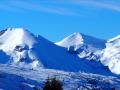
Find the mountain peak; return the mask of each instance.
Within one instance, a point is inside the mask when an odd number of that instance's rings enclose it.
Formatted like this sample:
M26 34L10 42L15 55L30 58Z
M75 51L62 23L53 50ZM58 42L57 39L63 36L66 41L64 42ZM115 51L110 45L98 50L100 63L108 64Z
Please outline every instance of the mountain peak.
M106 41L105 40L97 39L97 38L82 34L83 33L76 32L72 34L61 41L56 43L56 44L60 46L70 48L68 47L74 46L76 49L76 45L78 49L81 45L85 44L86 45L87 45L97 48L101 49L105 48L105 45Z
M76 36L80 36L82 35L78 32L74 32L73 34L70 34Z
M63 45L63 47L68 47L68 50L71 52L69 53L65 51L67 50L61 47L57 46L49 41L40 36L38 37L37 37L28 31L22 28L9 28L5 30L5 31L0 37L0 48L1 52L5 58L8 60L5 61L13 65L22 67L35 68L39 67L44 68L61 70L77 72L75 71L80 71L90 72L92 71L97 73L97 72L93 70L92 66L94 66L94 63L88 61L87 58L89 54L91 59L93 55L95 54L91 53L93 50L91 49L94 44L97 46L99 45L101 46L103 42L103 41L100 40L77 32L70 35L60 42L61 46ZM98 68L101 64L96 64ZM70 55L73 51L74 55ZM6 56L10 56L9 59L6 58L8 57ZM80 55L83 56L81 59ZM81 47L82 45L83 47L83 48ZM79 53L79 58L78 56ZM89 53L90 51L90 55ZM89 63L91 64L88 64Z
M3 32L5 33L0 36L0 43L2 43L2 45L0 47L1 48L7 49L5 51L7 50L8 51L14 48L15 48L16 45L26 45L30 48L32 48L32 46L36 41L33 34L32 34L28 31L22 28L9 28L5 30L7 31Z
M74 32L74 33L68 36L68 37L71 36L75 36L78 37L76 36L81 37L81 34L78 32Z
M40 65L35 56L32 52L31 54L31 49L35 47L34 46L37 42L37 37L35 36L31 33L25 29L21 28L10 28L6 29L4 33L0 36L0 50L1 50L9 55L12 61L9 61L14 65L19 64L21 66L25 66L25 67L29 66L30 68L33 67L38 67L36 66Z
M19 36L23 36L25 34L31 33L30 32L23 28L7 28L9 29L5 29L9 32L15 32L16 34L19 33Z
M7 28L7 30L18 30L25 31L27 29L21 28Z
M72 46L76 48L77 49L82 43L83 45L83 39L82 35L78 32L76 32L72 34L67 37L61 41L56 43L58 45L69 48L70 47Z

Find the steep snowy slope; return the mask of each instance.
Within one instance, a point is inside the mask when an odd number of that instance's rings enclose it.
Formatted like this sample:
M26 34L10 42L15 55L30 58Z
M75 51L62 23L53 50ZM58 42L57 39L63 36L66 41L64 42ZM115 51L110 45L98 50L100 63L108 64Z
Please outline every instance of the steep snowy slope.
M104 48L104 53L102 58L101 59L102 63L109 67L109 68L113 73L120 74L120 35L116 37L107 41L106 46L105 50Z
M99 53L100 54L102 53L98 51L103 50L101 49L105 48L105 42L106 42L105 40L101 40L93 37L78 33L73 33L73 34L67 37L61 41L56 43L57 45L67 48L68 50L69 51L73 53L78 54L79 57L81 58L85 58L90 60L93 59L97 59Z
M56 45L51 42L40 36L37 37L32 34L26 30L25 30L21 28L13 28L11 29L7 29L0 37L0 41L1 45L0 46L0 50L3 50L6 54L10 56L11 59L6 62L8 62L13 65L16 65L22 67L33 68L37 68L37 67L53 69L59 70L70 71L74 71L74 72L78 71L89 72L105 74L110 74L109 70L106 69L101 63L97 62L92 62L85 59L80 59L77 55L68 53L66 49L62 47Z
M9 61L7 60L10 60L10 56L9 56L4 52L1 50L0 51L0 63L5 64Z

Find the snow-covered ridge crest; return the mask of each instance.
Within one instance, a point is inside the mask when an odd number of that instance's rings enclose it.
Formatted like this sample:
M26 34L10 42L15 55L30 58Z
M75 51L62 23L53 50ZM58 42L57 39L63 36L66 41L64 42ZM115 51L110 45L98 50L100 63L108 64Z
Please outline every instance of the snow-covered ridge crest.
M18 65L22 67L26 67L35 68L39 67L44 68L54 69L58 70L73 71L73 72L82 71L88 72L101 73L101 71L107 73L110 71L106 69L104 71L104 65L109 66L109 69L115 73L120 74L120 72L118 72L120 69L120 64L119 60L120 52L120 44L118 44L119 40L119 37L118 37L107 42L106 47L105 49L105 40L101 40L90 36L79 33L74 33L67 37L61 41L55 44L44 38L40 36L38 37L34 35L28 31L22 28L9 28L0 33L0 52L5 61L1 61L1 62L6 63L6 62L11 64L12 62L12 65ZM103 59L101 60L103 64L102 64L96 61L100 59L101 58ZM68 49L69 47L69 51L67 53L66 48ZM96 62L91 62L90 60L94 60ZM97 70L98 68L99 70L99 71ZM74 51L73 49L74 46ZM103 53L103 57L102 55ZM6 60L5 58L6 56Z
M108 40L106 44L106 46L116 46L120 47L120 35L117 36L113 38Z
M84 41L82 35L78 32L76 32L72 34L61 41L56 43L58 45L69 48L71 46L75 47L75 49L78 49L80 45L82 45Z
M4 43L4 45L0 47L7 50L8 49L13 49L16 44L18 45L19 43L19 45L22 44L26 44L30 47L28 48L32 48L32 46L36 41L33 37L33 35L29 32L26 30L22 28L8 28L5 33L1 36L0 37L0 42L3 43Z
M119 35L115 37L111 39L110 39L107 41L108 43L111 42L118 40L120 40L120 35Z
M1 45L0 46L0 50L5 51L3 52L1 52L5 58L5 55L4 52L11 58L9 59L4 59L9 61L5 61L8 62L13 65L16 65L22 67L35 68L39 67L40 68L46 68L51 69L68 71L73 72L83 71L86 72L91 72L102 73L97 70L97 69L95 70L93 69L94 67L99 69L105 72L110 72L108 71L103 69L104 66L98 62L96 62L94 63L89 61L84 58L79 58L77 54L73 55L69 54L71 53L66 52L66 49L55 44L42 37L41 36L37 37L26 30L21 28L9 28L11 29L7 29L0 37L0 41ZM79 46L81 43L82 45L83 39L79 33L75 33L69 37L67 38L72 39L69 41L74 41L73 44L75 43L75 47L77 45Z
M107 41L99 39L86 35L85 35L81 33L74 33L72 34L61 41L56 43L59 47L60 46L67 48L68 50L69 51L73 53L78 54L79 57L81 58L85 58L89 60L96 59L98 59L98 57L101 53L100 49L101 50L105 48L105 42Z
M85 35L81 33L78 32L74 33L62 40L62 41L55 43L56 44L60 46L68 48L68 47L72 46L76 47L74 46L80 46L75 48L79 48L82 44L83 46L83 44L91 46L95 48L101 49L105 48L105 46L106 40L104 40L96 38L86 35Z

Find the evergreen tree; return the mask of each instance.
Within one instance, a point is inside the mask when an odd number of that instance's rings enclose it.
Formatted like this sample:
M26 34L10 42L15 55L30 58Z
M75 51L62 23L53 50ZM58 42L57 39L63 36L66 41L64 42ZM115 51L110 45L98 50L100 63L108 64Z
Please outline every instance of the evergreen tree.
M51 86L52 90L62 90L62 83L58 80L55 78L54 77L51 81Z
M44 90L52 90L51 87L51 83L49 78L48 78L43 89Z
M63 90L62 87L62 83L58 80L55 78L50 79L48 78L43 89L44 90Z

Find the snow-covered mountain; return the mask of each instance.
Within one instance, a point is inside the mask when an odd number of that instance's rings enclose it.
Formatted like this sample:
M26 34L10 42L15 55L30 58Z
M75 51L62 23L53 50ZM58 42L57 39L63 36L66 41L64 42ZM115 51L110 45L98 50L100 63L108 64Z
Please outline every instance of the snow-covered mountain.
M10 56L10 60L9 58L8 61L5 61L14 65L16 64L16 65L18 64L24 66L24 64L29 63L30 67L37 67L38 63L37 59L35 57L31 52L31 50L34 44L38 42L35 40L35 36L30 33L26 30L24 30L20 28L15 29L13 28L9 28L3 31L5 32L1 34L0 39L0 50L1 50L6 53L6 54Z
M105 48L105 45L106 41L104 40L99 39L86 35L85 35L81 33L78 32L74 33L67 37L61 41L56 43L58 45L69 48L69 47L73 46L75 49L76 50L80 48L81 46L81 45L85 44L83 45L88 45L92 47L97 49L101 49Z
M31 33L28 31L24 29L20 28L9 28L1 34L0 39L0 44L1 42L0 48L5 54L11 58L9 59L5 59L8 64L16 65L22 67L30 68L32 69L40 67L42 68L46 68L60 70L76 72L79 71L87 72L100 73L102 74L101 71L107 74L110 73L109 70L105 69L107 67L105 67L99 62L94 62L87 60L85 59L87 58L79 58L77 54L72 54L68 53L66 49L57 45L56 45L53 43L40 36L36 36ZM76 42L79 38L80 39L76 44L79 44L79 41L80 41L81 44L81 40L82 41L79 34L78 32L76 37L76 33L75 36L76 38L77 36ZM85 41L88 43L91 43L89 42ZM74 36L73 39L75 39Z
M113 73L120 74L120 35L107 41L106 45L106 49L105 47L103 57L101 57L101 59L102 63L109 67L109 68Z
M57 43L54 43L46 39L39 35L37 36L22 28L8 28L8 29L0 31L0 85L0 89L5 90L34 90L43 88L45 81L48 77L56 77L62 81L64 90L77 90L81 89L85 90L87 89L92 90L93 88L94 87L99 88L103 88L103 90L112 90L116 88L118 90L120 89L120 85L119 87L120 81L119 76L115 74L120 74L120 61L119 63L120 55L120 36L114 38L107 41L98 39L93 37L78 33L75 33L69 36L63 40ZM13 81L13 83L10 82ZM106 47L105 45L106 42ZM110 72L112 71L113 73Z
M86 35L79 33L74 33L72 34L61 41L56 43L58 45L64 47L68 49L68 51L73 53L78 54L79 57L81 58L85 58L89 60L94 60L98 59L101 53L101 50L105 48L105 45L106 41L104 40L99 39Z
M73 54L77 54L80 58L84 58L88 60L99 60L104 64L102 65L108 66L108 67L112 72L116 74L120 74L120 35L118 35L118 36L107 41L103 40L97 39L93 37L78 33L75 33L67 37L61 41L56 43L57 45L67 48L67 49L70 53L72 52Z
M84 42L84 41L81 35L79 34L81 33L73 33L73 34L67 37L61 41L56 43L56 44L61 46L64 47L69 48L73 46L75 50L79 49L79 48Z

